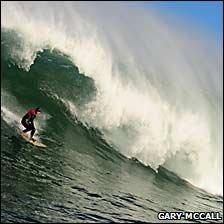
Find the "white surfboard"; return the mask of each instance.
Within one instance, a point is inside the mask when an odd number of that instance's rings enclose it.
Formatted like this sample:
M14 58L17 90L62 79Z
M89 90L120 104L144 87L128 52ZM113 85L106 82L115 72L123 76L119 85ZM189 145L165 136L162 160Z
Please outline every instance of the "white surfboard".
M34 141L30 140L30 138L28 134L27 133L23 133L20 129L19 131L19 135L20 134L22 138L31 144L35 146L40 147L46 148L47 146L44 144L36 140L37 141Z

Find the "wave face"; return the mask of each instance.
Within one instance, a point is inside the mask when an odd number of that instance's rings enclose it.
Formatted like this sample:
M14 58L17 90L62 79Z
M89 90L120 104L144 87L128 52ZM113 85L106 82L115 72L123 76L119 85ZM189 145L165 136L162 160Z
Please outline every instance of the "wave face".
M219 47L203 39L192 29L191 37L179 27L174 25L168 20L166 24L163 19L153 11L149 13L140 7L133 9L134 4L57 2L53 3L44 3L2 2L1 77L2 83L1 100L2 144L3 175L4 190L14 181L10 189L5 190L4 195L11 198L9 202L2 200L4 207L2 215L5 220L36 220L32 213L34 207L38 212L38 220L47 221L69 221L73 220L106 221L149 221L149 217L156 221L156 214L161 208L191 210L204 209L211 210L210 206L221 212L222 198L222 187L223 110L222 57ZM34 151L32 146L24 144L16 133L15 128L26 110L37 105L45 112L36 120L37 136L49 146L46 151ZM10 211L5 208L22 202L34 203L27 216L20 211ZM178 191L180 192L169 205L165 202ZM210 203L207 208L202 206L204 200ZM102 207L111 209L102 215ZM199 201L190 207L190 201ZM73 203L80 199L80 206ZM194 187L193 185L205 190L209 193ZM96 205L96 211L91 210ZM47 185L52 191L47 190ZM118 211L122 211L121 217Z

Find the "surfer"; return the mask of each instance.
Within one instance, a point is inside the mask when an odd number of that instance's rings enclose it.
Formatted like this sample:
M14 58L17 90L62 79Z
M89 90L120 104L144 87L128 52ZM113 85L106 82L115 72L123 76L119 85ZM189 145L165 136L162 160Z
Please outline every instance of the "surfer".
M31 131L30 140L35 141L37 140L33 138L33 136L36 130L33 122L36 117L36 115L40 114L41 112L40 108L33 108L35 109L30 109L23 117L21 121L22 124L26 129L23 130L23 133L25 133L29 131Z

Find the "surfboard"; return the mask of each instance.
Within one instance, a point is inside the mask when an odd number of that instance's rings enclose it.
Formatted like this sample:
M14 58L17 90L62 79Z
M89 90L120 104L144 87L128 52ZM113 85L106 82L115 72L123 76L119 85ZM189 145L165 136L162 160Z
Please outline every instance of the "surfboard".
M35 146L40 147L46 148L47 146L44 144L36 140L37 141L34 141L30 140L30 138L27 133L23 133L20 129L19 132L19 133L22 138L31 144Z

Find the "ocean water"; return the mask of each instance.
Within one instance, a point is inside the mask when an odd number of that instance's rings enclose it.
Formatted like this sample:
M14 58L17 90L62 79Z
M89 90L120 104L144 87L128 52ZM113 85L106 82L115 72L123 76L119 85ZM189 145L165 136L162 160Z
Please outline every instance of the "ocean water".
M223 132L222 119L223 110L222 59L220 46L213 45L202 37L196 40L189 37L185 29L167 24L154 12L148 12L132 3L102 3L46 2L42 3L5 2L1 4L2 15L1 38L1 222L158 222L158 212L169 211L219 212L223 218L223 174L222 165ZM27 143L18 135L16 128L21 128L20 119L28 109L39 106L43 112L35 121L37 132L35 137L48 146L45 150ZM181 222L211 222L194 220L181 220ZM193 36L199 34L192 29ZM209 50L210 54L203 54Z

